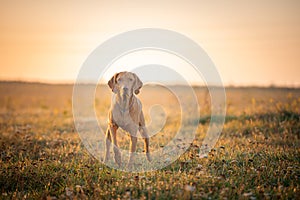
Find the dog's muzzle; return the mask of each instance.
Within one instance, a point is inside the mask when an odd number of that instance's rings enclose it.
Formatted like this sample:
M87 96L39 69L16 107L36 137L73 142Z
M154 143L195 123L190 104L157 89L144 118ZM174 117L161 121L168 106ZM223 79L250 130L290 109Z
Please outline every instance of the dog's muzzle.
M127 97L131 96L130 95L129 89L126 87L125 87L121 89L121 95L126 98Z

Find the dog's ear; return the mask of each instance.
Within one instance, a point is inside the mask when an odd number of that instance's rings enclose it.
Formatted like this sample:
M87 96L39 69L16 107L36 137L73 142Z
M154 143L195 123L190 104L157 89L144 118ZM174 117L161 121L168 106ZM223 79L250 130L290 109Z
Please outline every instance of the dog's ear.
M117 93L115 86L117 82L117 78L120 73L118 73L114 74L114 76L108 81L108 85L111 89L113 93Z
M142 81L140 80L136 74L134 74L135 79L134 88L133 86L134 92L136 95L139 94L140 90L143 85Z

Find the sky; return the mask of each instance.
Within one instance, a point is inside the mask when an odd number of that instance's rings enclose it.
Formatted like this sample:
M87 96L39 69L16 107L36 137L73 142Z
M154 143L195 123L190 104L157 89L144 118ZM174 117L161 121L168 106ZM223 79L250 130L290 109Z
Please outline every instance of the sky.
M33 0L20 1L12 0L1 0L0 15L0 80L11 80L38 81L55 83L68 82L74 82L83 63L94 49L108 39L118 34L135 29L146 28L158 28L171 30L183 34L198 43L206 52L213 61L219 72L225 85L259 85L300 86L300 0L262 0L236 1L232 0L192 1L145 1L141 0L121 1L84 1L74 0L70 1L48 0L37 1ZM145 64L151 64L151 60L147 59Z

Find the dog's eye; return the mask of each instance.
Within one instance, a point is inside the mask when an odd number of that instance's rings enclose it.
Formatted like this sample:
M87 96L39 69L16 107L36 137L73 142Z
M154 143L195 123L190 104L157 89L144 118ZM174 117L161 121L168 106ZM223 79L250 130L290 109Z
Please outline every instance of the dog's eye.
M131 78L128 80L133 81L133 79Z
M118 80L117 78L117 82L121 82L122 80L120 77Z

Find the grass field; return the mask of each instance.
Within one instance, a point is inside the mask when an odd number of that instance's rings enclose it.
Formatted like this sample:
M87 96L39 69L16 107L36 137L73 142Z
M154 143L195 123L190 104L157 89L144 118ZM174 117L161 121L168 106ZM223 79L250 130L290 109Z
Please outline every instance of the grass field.
M154 199L300 199L300 89L270 88L227 88L227 115L222 134L215 148L211 150L207 158L198 158L199 147L209 124L210 105L207 91L201 87L195 89L201 107L201 111L196 138L186 153L171 165L158 171L139 173L128 173L114 170L107 167L90 155L82 144L73 123L72 108L72 85L55 85L20 83L11 83L1 82L0 87L0 147L1 151L0 168L0 199ZM164 145L164 139L172 136L178 127L178 113L172 109L174 97L161 88L144 87L139 96L142 100L147 121L150 121L148 110L155 100L160 99L168 116L172 116L167 125L161 132L165 137L157 136L151 138L151 150ZM105 128L106 114L110 104L110 92L106 86L96 93L95 107L99 119ZM124 138L123 144L126 149L128 139ZM138 143L139 151L143 144Z

